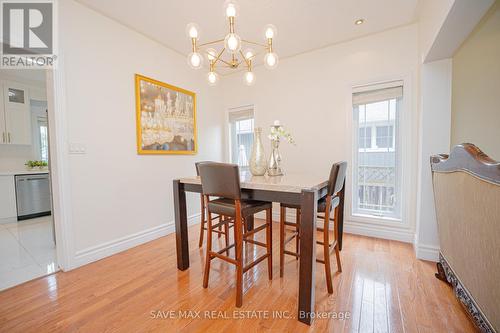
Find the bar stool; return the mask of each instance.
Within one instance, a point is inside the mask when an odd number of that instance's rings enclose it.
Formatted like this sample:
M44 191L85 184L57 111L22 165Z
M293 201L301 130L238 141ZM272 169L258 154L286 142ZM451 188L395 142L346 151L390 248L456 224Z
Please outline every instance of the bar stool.
M324 216L318 215L317 217L324 220L323 228L318 227L317 230L323 232L323 240L315 242L323 247L324 260L316 259L316 261L324 264L328 293L333 293L332 280L330 262L330 255L332 251L335 251L338 272L342 272L341 264L338 240L338 229L336 225L338 223L339 213L340 198L338 194L343 188L346 174L347 162L339 162L332 165L327 188L327 195L318 201L317 209L318 213L324 213ZM280 277L283 277L284 269L284 258L285 254L294 256L299 259L300 231L300 205L280 204ZM296 209L296 223L286 221L286 208ZM285 245L295 239L296 252L289 251L285 250ZM334 238L332 243L330 243L329 227L330 221L334 221ZM285 238L287 230L286 226L292 226L291 235L287 238ZM334 211L334 218L330 217L332 208Z
M201 221L200 226L199 247L201 248L203 244L204 234L205 230L207 230L206 223L206 209L203 194L200 194L201 208ZM229 229L232 225L224 224L224 230L222 230L222 225L219 226L218 230L213 230L213 232L217 233L219 239L224 234L226 247L229 243ZM204 162L196 162L195 164L197 175L198 176L200 175L199 170L199 163L206 163L210 161L206 161ZM213 217L221 222L221 219L228 218L220 215Z
M267 258L268 266L268 278L272 280L272 202L267 202L241 199L240 179L238 166L233 164L215 163L206 162L198 164L201 178L203 194L206 204L208 217L207 222L207 236L206 259L203 281L203 287L208 288L211 259L218 258L236 265L236 307L242 307L243 287L243 274L250 269ZM212 251L212 231L220 225L228 224L234 224L234 243L218 251ZM251 243L266 248L266 253L244 267L243 248L243 242ZM245 218L264 210L266 211L266 223L250 231L246 231ZM249 237L265 229L266 233L265 243L257 241ZM213 224L212 214L216 213L233 219L224 219L216 224ZM229 254L229 249L235 247L235 258L223 255L223 253ZM213 196L218 197L217 199L209 199Z

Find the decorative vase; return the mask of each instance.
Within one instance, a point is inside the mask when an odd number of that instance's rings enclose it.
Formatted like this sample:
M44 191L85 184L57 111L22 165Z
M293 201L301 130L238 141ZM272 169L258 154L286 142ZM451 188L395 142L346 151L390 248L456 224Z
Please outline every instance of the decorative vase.
M254 140L252 148L250 162L249 162L251 174L255 176L263 176L266 172L267 169L266 164L266 159L264 151L264 147L261 140L261 134L262 130L260 127L256 127L254 133Z
M283 171L281 168L280 164L281 160L281 156L279 150L279 143L280 143L279 139L275 139L277 140L271 140L271 144L272 150L269 161L268 168L268 175L271 176L279 176L283 175Z

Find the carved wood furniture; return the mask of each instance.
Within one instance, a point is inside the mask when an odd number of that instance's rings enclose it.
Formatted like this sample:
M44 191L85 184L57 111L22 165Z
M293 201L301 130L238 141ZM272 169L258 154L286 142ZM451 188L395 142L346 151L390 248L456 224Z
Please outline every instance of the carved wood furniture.
M316 223L317 203L318 199L326 195L328 181L329 180L312 172L301 174L288 174L277 177L254 177L247 173L241 173L241 199L249 199L301 205L300 234L300 246L298 298L297 320L310 325L313 320L315 308L315 264L316 254L314 250L316 238ZM187 223L186 192L202 193L200 177L193 177L173 180L174 204L177 254L177 266L179 270L185 270L189 268L188 227ZM342 249L343 211L343 206L339 210L339 222L337 226L339 237L339 248ZM246 221L247 229L253 229L253 224L251 218ZM344 197L344 189L340 192L340 197Z
M463 144L454 147L450 155L431 156L431 166L440 244L440 259L437 277L451 284L457 297L463 304L480 330L484 332L500 331L500 163L491 159L473 144Z
M342 272L338 239L338 229L334 226L334 239L330 244L330 229L329 224L331 220L337 225L339 218L340 199L339 194L342 190L344 186L347 167L347 162L340 162L332 165L328 185L327 195L318 202L318 213L324 214L316 216L324 221L323 227L317 228L323 235L323 240L315 242L323 247L323 259L316 259L317 262L324 264L327 287L328 293L333 294L333 289L330 260L331 251L335 251L338 272ZM296 205L281 203L280 206L280 277L283 277L284 269L284 258L285 254L294 256L298 259L300 255L299 249L300 239L299 235L300 231L299 225L300 219L300 205ZM286 208L296 209L296 223L286 222ZM296 252L286 250L285 245L295 238ZM286 239L286 226L292 226L291 234ZM330 216L332 209L334 212L334 217Z

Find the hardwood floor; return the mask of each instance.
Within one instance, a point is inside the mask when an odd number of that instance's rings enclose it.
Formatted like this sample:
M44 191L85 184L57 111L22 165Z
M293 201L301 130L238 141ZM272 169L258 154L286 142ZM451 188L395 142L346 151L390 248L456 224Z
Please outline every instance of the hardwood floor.
M333 274L334 295L327 294L323 266L319 263L316 267L316 310L331 319L316 319L311 328L295 320L297 305L297 281L298 261L291 257L286 258L284 278L279 279L279 224L273 223L273 236L274 280L268 281L266 262L262 263L247 272L244 277L244 293L242 309L235 309L234 266L219 260L213 260L208 290L202 288L202 268L205 251L198 249L199 226L190 227L190 244L191 268L183 273L176 269L175 238L173 234L66 273L58 273L0 292L0 332L46 332L50 331L113 332L177 331L190 332L255 332L259 331L286 332L475 332L475 328L448 286L434 277L435 263L416 260L410 244L345 234L343 249L341 253L343 272ZM200 311L200 317L208 317L206 311L214 311L210 317L228 316L228 319L198 319L194 311ZM192 310L191 317L179 317L179 311ZM343 320L332 318L343 314L350 317ZM251 254L255 250L250 246L245 252ZM245 315L250 318L236 319ZM282 319L277 316L294 317ZM336 271L334 260L332 270ZM222 237L219 245L223 247Z

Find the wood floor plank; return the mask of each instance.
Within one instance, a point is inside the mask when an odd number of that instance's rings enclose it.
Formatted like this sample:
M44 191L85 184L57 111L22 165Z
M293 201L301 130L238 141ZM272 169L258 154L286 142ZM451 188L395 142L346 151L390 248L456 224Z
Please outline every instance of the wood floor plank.
M234 266L219 260L213 260L208 289L201 288L205 252L197 247L199 225L189 228L190 269L182 272L176 269L175 235L170 235L66 273L62 272L26 283L0 293L0 332L200 332L449 332L474 332L475 328L454 296L450 287L434 278L435 264L417 260L410 244L345 234L342 255L343 273L336 273L336 263L332 262L334 294L327 294L323 264L316 265L316 311L329 317L316 319L310 328L296 320L298 285L298 261L291 257L286 258L284 278L279 279L279 228L273 227L273 262L274 279L269 281L265 262L251 269L244 277L244 293L242 309L235 308L235 295ZM247 246L244 253L251 258L261 254L252 246ZM216 239L217 246L224 247L223 239ZM200 316L189 316L190 311ZM347 314L347 320L338 318Z

